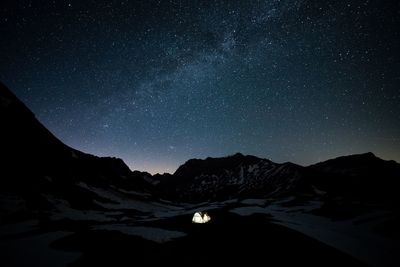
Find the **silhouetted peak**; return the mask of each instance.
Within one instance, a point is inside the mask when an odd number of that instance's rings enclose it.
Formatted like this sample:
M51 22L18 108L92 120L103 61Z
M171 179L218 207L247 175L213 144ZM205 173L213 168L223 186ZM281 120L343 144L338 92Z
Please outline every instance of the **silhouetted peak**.
M400 165L394 161L387 161L375 156L373 153L369 152L367 153L350 155L346 156L339 157L315 164L309 167L326 173L335 174L344 174L349 176L370 177L374 175L377 177L383 175L386 171L385 176L388 176L388 172L396 172L400 169Z
M368 162L375 161L383 161L383 160L377 157L371 152L366 152L368 153L355 154L343 156L338 157L331 159L312 165L313 166L321 165L334 164L348 163L351 164L351 163L364 164Z
M368 152L364 154L360 154L363 155L371 157L376 157L374 153L370 152Z
M370 152L365 152L367 153L355 154L341 157L344 158L348 158L352 159L350 158L366 159L379 159L374 153Z
M230 156L227 157L236 158L244 158L245 157L242 153L238 152Z

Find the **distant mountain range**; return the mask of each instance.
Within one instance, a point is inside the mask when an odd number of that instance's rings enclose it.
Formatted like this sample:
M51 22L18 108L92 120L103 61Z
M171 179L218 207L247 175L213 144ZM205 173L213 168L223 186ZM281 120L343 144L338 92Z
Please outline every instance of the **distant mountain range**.
M160 176L160 183L156 186L162 189L164 194L172 198L184 199L188 201L203 200L225 200L230 198L263 197L277 197L294 195L315 196L332 195L352 198L360 200L386 200L391 201L398 198L395 187L400 177L400 165L394 161L385 161L370 153L341 157L305 167L290 163L278 164L266 159L243 155L239 153L231 156L220 158L208 158L204 160L193 159L180 166L174 174L167 178Z
M133 190L143 192L155 199L163 198L176 201L197 202L256 197L273 198L295 196L299 199L322 198L326 200L340 199L352 202L371 202L390 205L399 202L396 186L400 177L400 165L394 161L385 161L370 153L340 157L306 167L290 163L279 164L266 159L238 154L221 158L191 159L177 169L174 174L158 174L153 176L145 172L131 171L121 159L108 157L98 157L81 152L62 143L37 120L32 112L1 83L0 88L0 122L2 126L0 138L2 164L0 186L2 197L1 213L5 213L14 211L47 208L51 205L45 196L49 194L67 201L75 208L100 208L96 203L106 200L78 185L82 183L87 185L105 189L115 188L128 191Z

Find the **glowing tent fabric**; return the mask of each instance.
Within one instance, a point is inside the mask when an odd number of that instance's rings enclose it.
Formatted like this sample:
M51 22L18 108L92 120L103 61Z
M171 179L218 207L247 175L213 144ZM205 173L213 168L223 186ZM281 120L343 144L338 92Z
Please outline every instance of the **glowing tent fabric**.
M206 223L210 221L211 219L211 217L206 213L200 212L196 212L193 217L192 220L193 223Z

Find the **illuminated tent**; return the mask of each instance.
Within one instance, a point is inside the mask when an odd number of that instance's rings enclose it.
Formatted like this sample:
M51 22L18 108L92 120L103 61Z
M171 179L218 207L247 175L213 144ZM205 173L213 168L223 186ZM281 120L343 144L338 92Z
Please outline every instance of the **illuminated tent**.
M206 213L200 212L196 212L193 217L192 220L193 223L206 223L211 220L211 217Z

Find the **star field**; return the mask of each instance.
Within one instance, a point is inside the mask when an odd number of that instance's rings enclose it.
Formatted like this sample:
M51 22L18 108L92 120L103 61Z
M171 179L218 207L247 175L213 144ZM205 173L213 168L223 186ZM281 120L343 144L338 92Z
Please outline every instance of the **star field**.
M400 5L395 1L291 1L285 0L257 1L72 1L7 1L0 4L0 78L36 115L41 122L65 143L77 149L97 155L121 157L131 168L153 172L172 172L185 161L193 157L222 156L240 152L268 158L277 162L290 161L301 164L310 164L336 156L371 151L384 158L400 161Z

